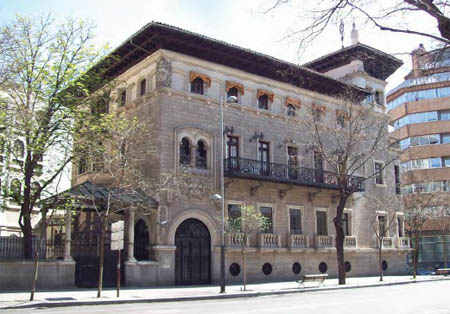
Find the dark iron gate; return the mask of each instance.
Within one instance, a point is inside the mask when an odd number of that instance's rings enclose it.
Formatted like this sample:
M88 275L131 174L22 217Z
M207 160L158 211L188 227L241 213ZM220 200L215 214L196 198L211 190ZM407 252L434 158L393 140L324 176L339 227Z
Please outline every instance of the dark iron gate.
M177 229L175 237L176 250L175 267L176 269L175 274L176 284L180 285L211 284L211 243L210 234L207 228L203 223L196 219L187 219Z

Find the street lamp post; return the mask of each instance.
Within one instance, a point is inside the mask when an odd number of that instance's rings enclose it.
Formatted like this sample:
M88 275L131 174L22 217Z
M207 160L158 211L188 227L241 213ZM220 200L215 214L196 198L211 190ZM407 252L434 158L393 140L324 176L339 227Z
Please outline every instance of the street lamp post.
M225 293L225 215L225 210L224 171L224 123L223 114L224 98L222 95L220 103L220 134L221 138L220 151L220 182L221 192L220 196L221 202L221 219L220 256L220 293ZM231 96L227 98L227 102L237 102L237 98L235 96Z

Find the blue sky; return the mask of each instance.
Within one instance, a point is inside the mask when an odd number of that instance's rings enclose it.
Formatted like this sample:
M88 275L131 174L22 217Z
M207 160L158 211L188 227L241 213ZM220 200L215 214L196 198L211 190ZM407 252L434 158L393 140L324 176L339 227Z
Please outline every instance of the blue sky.
M340 48L341 44L337 26L333 26L302 55L299 59L295 42L290 42L282 39L295 19L298 8L293 6L289 6L275 14L262 14L263 10L272 0L119 0L0 0L0 21L4 22L14 18L15 14L28 15L38 15L50 12L56 19L61 21L68 16L92 20L97 25L96 34L96 43L100 46L108 43L114 47L118 45L146 24L154 20L166 23L218 39L292 62L301 64ZM403 52L408 52L417 47L421 39L412 37L400 38L392 34L378 32L366 24L358 25L360 32L360 42L390 53ZM391 88L400 82L409 69L409 55L397 55L404 60L405 66L389 79L391 83L387 88ZM346 25L346 33L345 44L349 45L351 25Z

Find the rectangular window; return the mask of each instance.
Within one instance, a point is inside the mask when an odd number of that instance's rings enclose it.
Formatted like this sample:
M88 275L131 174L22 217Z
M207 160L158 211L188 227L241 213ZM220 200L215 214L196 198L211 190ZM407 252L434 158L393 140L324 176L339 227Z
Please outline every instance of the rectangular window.
M241 217L241 205L237 204L228 204L228 218L231 225L233 229L237 229L241 230L241 226L240 224L241 222L239 218Z
M347 213L343 213L342 220L343 229L344 233L345 236L349 236L351 235L349 225L349 214Z
M316 215L317 231L317 235L328 235L327 226L327 215L326 211L316 211Z
M387 236L386 223L386 217L384 216L378 216L379 232L379 236L381 237L385 237Z
M290 221L290 234L302 234L302 229L301 214L301 210L299 209L291 208L289 209Z
M238 158L239 156L239 137L233 136L227 136L227 157L230 158Z
M258 99L258 108L266 110L268 110L268 107L269 99L267 95L261 95Z
M266 221L265 228L263 228L262 232L265 233L269 233L269 234L273 233L273 218L272 207L260 207L260 211L262 216L266 218Z
M400 169L398 165L394 165L394 169L395 183L395 188L396 194L401 194L401 188L400 173Z
M443 166L446 167L450 167L450 157L444 157L443 160Z
M297 147L293 146L288 146L287 150L288 156L288 174L289 178L294 179L298 178L298 151Z
M403 226L403 217L401 216L397 216L397 222L398 232L398 236L399 238L404 237Z
M260 165L261 174L265 175L269 175L270 171L270 145L268 142L264 142L260 141L259 144L258 153L258 157Z
M145 95L146 91L146 83L147 83L146 79L144 79L140 81L140 96Z
M375 182L380 185L384 184L383 175L383 164L380 162L375 162Z
M315 150L313 155L314 169L315 179L317 183L323 183L324 181L324 173L323 160L323 156L321 152L316 150Z
M431 168L438 168L442 167L441 160L441 158L437 157L433 158L431 158Z
M127 94L126 90L123 90L120 95L120 106L125 106L126 104L127 98Z
M445 134L443 135L442 136L442 142L443 144L447 144L450 143L450 134Z

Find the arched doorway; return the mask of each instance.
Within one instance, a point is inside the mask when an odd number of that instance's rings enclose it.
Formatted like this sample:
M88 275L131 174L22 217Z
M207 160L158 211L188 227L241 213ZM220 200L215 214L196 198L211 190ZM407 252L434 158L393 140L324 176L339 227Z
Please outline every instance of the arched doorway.
M136 260L148 260L149 258L149 234L147 226L145 222L141 219L140 218L135 225L134 238L134 256Z
M176 284L180 285L203 284L210 284L211 280L211 239L210 234L206 226L200 221L192 218L184 221L177 229L175 236L176 253L175 260L175 276Z

